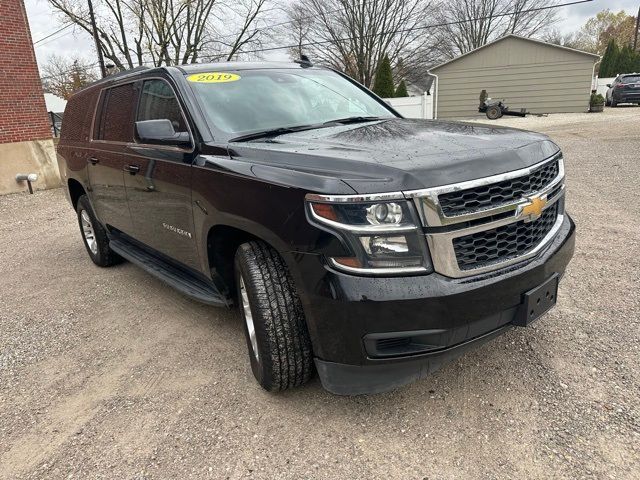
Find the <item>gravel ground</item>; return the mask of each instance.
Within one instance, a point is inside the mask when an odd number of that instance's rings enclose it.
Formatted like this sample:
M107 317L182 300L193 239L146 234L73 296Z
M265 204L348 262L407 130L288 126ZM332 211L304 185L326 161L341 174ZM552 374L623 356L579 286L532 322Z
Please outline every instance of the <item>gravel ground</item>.
M265 393L253 382L238 314L193 303L129 263L105 270L93 266L83 248L74 215L60 190L0 197L0 293L0 478L183 478L400 478L404 479L511 478L640 478L640 262L640 233L636 209L640 177L640 108L623 108L596 115L558 115L546 118L506 119L495 122L547 132L565 150L568 175L568 207L579 227L576 255L561 285L559 306L531 328L515 330L472 352L428 378L389 394L363 397L337 397L323 391L317 378L305 387L280 394Z

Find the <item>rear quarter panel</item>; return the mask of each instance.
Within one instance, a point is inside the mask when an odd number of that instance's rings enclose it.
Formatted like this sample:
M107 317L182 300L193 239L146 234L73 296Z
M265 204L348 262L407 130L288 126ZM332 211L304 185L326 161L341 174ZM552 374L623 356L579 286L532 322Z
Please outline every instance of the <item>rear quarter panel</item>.
M79 92L70 98L65 109L60 139L56 150L58 163L63 182L69 195L68 186L70 178L76 180L84 187L85 191L90 192L87 170L87 160L91 155L90 142L91 128L99 92L99 88L89 88Z

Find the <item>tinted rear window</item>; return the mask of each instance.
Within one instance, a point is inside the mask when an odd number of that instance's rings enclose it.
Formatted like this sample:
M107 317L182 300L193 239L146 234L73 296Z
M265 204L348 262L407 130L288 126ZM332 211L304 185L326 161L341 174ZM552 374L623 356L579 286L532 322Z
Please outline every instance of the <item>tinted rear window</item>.
M84 95L79 94L72 97L68 100L63 117L63 123L60 136L62 141L80 141L84 139L83 137L84 123L86 120L86 114L89 110L86 105L86 99Z
M629 83L640 83L640 75L636 75L638 76L628 76L622 77L622 83L628 84Z
M136 97L133 83L127 84L107 89L103 93L103 100L101 113L94 137L96 139L123 142L133 142L133 121L136 104Z

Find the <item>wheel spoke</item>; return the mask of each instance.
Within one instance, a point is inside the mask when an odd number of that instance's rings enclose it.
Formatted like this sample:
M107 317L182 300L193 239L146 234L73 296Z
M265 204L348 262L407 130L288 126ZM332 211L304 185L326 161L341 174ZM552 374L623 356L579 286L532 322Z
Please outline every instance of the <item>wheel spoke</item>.
M240 291L243 310L243 314L249 335L252 352L258 362L260 360L255 329L248 294L243 277L240 274Z
M94 255L98 253L97 240L96 242L93 226L90 218L86 210L82 210L80 214L82 231L85 242L89 249Z

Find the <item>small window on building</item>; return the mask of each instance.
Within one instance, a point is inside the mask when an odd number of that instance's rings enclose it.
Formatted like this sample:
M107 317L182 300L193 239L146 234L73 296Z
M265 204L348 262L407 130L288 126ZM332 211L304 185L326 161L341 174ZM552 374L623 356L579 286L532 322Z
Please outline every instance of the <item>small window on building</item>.
M186 123L181 111L178 101L170 85L162 80L155 79L145 81L143 85L137 117L137 121L167 119L171 121L176 132L182 132L187 131Z
M101 140L124 142L133 142L133 121L135 105L135 91L133 83L123 85L104 90L100 121L94 137Z

